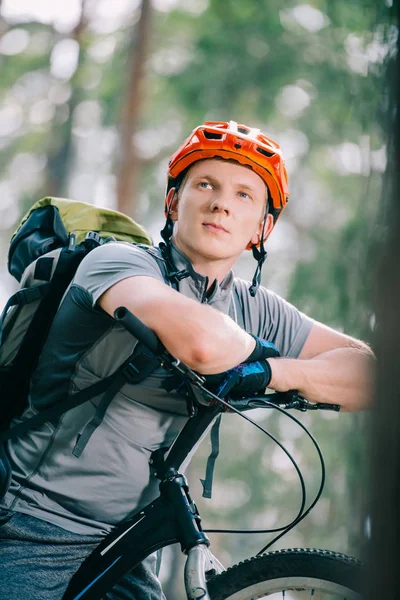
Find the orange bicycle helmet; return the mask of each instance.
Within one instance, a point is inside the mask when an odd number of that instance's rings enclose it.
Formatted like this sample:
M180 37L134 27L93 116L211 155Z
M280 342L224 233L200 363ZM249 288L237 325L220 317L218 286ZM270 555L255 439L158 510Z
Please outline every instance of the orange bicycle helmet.
M233 121L228 122L208 122L194 129L190 135L181 145L169 160L167 191L165 201L165 213L168 217L172 195L167 193L180 182L190 166L197 161L209 158L218 157L225 159L232 159L244 165L248 166L263 179L269 191L269 210L272 214L275 222L286 205L289 197L288 186L288 179L280 146L257 129L238 124Z

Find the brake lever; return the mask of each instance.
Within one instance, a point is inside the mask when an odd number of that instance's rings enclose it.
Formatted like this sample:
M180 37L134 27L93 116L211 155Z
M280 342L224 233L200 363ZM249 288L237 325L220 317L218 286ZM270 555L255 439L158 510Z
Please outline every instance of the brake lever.
M253 402L249 401L249 406L257 407L262 407L266 401L285 409L294 409L303 412L310 410L327 410L339 412L341 407L337 404L323 403L313 403L304 398L297 393L297 390L290 390L287 392L275 392L274 394L270 394L271 398L269 400L267 396L263 396L258 399L254 398Z
M327 410L332 411L339 412L341 408L341 406L337 404L325 403L311 403L306 400L305 399L305 403L306 407L305 410Z
M280 405L280 406L286 409L295 409L304 412L311 410L311 411L322 410L327 410L339 412L340 410L340 405L327 403L314 403L310 402L306 399L300 396L296 396L291 400Z
M340 405L336 404L326 403L322 403L318 402L316 403L311 402L297 393L297 390L291 390L287 393L292 393L292 400L289 404L288 408L296 409L304 412L310 410L321 410L340 411Z

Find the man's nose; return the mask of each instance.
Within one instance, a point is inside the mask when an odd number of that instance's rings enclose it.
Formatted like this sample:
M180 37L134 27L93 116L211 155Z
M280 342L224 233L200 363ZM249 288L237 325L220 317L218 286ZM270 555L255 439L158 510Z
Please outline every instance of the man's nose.
M218 191L215 195L210 206L211 212L223 212L228 215L230 212L230 200L229 196L226 192Z

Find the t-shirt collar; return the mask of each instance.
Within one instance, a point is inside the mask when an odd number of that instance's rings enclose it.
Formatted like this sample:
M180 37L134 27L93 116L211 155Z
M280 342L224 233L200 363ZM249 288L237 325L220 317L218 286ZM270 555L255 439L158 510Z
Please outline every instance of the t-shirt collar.
M191 289L195 294L197 298L204 302L206 298L208 303L214 303L225 299L231 293L234 277L232 269L221 282L215 281L212 285L210 289L212 289L211 293L208 297L206 296L207 286L210 278L195 271L189 258L179 249L175 245L171 240L170 242L171 254L171 258L174 265L179 271L188 271L188 277L181 280L179 286L180 288L189 285Z

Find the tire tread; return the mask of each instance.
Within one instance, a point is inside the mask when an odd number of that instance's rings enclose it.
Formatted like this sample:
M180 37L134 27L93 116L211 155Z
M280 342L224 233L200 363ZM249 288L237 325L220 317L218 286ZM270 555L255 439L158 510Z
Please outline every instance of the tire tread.
M325 549L309 548L288 548L267 553L244 560L229 568L219 575L210 580L208 587L212 600L222 600L233 593L257 583L278 577L285 577L290 575L297 576L324 578L348 587L353 587L358 591L361 587L361 575L363 565L359 560L341 553Z

